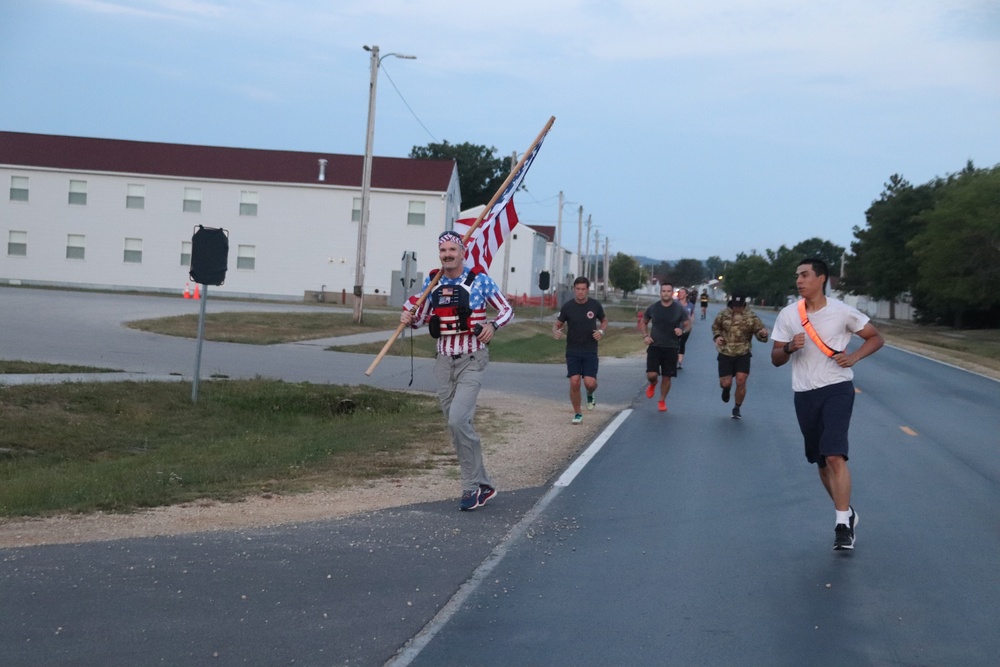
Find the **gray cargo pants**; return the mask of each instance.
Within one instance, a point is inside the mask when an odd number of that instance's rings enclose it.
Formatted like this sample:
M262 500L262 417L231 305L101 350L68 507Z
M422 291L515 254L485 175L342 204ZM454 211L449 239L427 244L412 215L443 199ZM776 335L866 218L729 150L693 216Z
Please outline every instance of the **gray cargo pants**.
M489 362L488 350L484 349L470 354L465 354L455 357L438 354L434 368L434 375L438 383L438 396L451 436L460 467L462 491L476 490L480 484L493 485L484 465L481 448L481 439L474 429L473 422L477 400L484 374Z

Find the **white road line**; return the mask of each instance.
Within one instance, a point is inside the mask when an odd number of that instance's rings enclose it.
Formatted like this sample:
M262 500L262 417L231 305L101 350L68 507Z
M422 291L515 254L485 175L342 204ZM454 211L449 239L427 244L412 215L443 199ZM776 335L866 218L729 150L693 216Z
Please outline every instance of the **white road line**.
M612 422L591 444L565 471L554 484L555 487L565 487L569 485L577 475L585 466L600 450L625 420L632 413L632 409L626 409L619 414Z
M573 479L603 446L631 413L632 409L627 409L618 415L612 422L570 466L553 486L527 513L451 598L431 621L400 650L398 654L385 663L385 667L407 667L443 628L481 584L499 564L515 541L521 537L554 499Z

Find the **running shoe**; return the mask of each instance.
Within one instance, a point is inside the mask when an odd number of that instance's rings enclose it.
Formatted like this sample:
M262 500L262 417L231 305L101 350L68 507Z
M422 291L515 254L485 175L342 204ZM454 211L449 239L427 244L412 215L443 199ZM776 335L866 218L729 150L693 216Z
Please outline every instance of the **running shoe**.
M479 488L471 491L464 491L460 501L460 509L463 511L473 510L480 505L480 498L481 492Z
M734 406L733 410L732 411L732 418L737 420L742 418L741 417L740 406Z
M583 420L583 418L582 414L576 413L578 414L575 414L571 422L572 424L577 425L581 424Z
M859 521L859 517L857 513L851 505L850 508L852 513L849 520L849 525L852 541L856 540L855 531L856 526Z
M485 484L481 484L479 488L479 495L477 508L487 504L485 503L497 494L495 488Z
M652 399L654 395L655 391L655 384L647 384L646 392L646 397L650 399Z
M837 524L835 530L835 535L834 550L852 550L854 547L854 537L853 532L847 524Z
M594 394L588 394L586 402L588 410L593 410L596 405L596 400Z
M659 401L658 404L658 410L662 412L666 412L667 411L667 407L665 401Z
M729 403L730 397L731 387L726 387L722 389L721 399L725 403Z

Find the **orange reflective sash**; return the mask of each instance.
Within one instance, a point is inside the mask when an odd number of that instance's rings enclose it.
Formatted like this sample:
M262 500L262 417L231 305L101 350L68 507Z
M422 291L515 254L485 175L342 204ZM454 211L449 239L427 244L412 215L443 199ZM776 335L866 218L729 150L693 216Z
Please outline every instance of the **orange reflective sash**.
M809 337L814 343L826 356L831 357L841 352L834 350L824 343L815 330L808 318L806 310L806 303L804 299L798 300L798 309L802 325Z

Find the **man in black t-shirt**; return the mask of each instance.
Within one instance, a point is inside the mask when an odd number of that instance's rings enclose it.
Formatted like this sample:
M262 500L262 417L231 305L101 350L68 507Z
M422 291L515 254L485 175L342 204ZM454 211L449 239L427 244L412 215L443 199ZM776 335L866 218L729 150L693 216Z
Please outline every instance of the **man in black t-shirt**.
M567 375L570 383L570 398L574 411L573 424L581 424L583 418L581 408L581 381L587 391L587 409L592 410L596 404L594 393L597 387L598 357L598 342L602 339L607 326L607 321L602 304L589 296L590 281L585 277L577 277L574 282L574 299L567 301L562 307L553 328L553 335L557 340L562 338L564 325L569 323L566 352Z
M670 390L673 377L677 375L677 364L681 337L686 332L690 332L692 323L685 308L673 298L673 284L664 282L660 287L660 300L649 306L643 316L641 328L644 342L647 346L647 379L646 396L651 399L655 396L658 377L660 381L660 399L658 403L658 411L667 412L666 397Z

